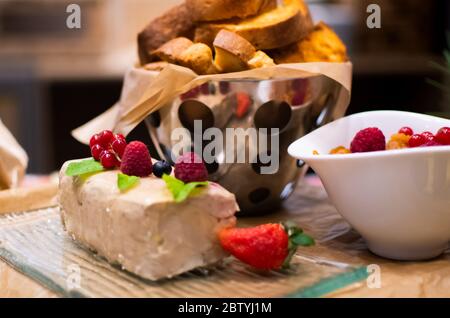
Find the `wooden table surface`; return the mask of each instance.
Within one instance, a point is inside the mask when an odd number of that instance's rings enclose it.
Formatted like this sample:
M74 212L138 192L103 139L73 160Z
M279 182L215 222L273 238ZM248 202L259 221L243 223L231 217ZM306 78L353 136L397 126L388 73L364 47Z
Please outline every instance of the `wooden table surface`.
M327 200L326 194L316 179L310 179L308 187L299 187L278 213L258 218L239 219L242 225L249 226L256 224L283 220L287 219L294 220L303 227L305 231L313 235L318 243L314 247L302 249L302 253L308 256L359 266L367 266L374 263L380 270L380 288L370 288L365 280L328 295L328 297L450 297L450 254L447 253L438 258L423 262L397 262L378 257L367 250L363 240L339 215ZM0 259L0 297L58 297L58 295L17 271ZM18 202L33 202L32 209L55 205L56 184L44 184L37 187L0 193L0 215L6 211L22 211L21 206ZM312 205L311 200L320 202L316 205Z

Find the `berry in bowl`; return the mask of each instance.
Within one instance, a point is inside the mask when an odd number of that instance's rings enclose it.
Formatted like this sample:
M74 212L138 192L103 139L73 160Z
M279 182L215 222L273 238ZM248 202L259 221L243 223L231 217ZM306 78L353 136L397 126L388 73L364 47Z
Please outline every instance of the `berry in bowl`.
M316 130L293 143L288 149L290 155L306 162L320 177L331 199L338 211L365 239L371 251L383 257L401 260L421 260L439 256L447 247L450 240L450 128L450 120L414 113L394 111L373 111L353 115L340 119Z

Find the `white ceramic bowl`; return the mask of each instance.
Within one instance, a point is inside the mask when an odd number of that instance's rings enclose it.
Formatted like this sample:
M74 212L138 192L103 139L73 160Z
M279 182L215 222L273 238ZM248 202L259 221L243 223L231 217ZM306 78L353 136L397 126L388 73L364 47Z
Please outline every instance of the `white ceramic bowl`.
M340 119L316 130L291 144L288 150L290 155L306 162L320 177L332 201L341 215L364 237L371 251L381 256L401 260L418 260L431 258L440 255L448 246L450 239L450 146L427 147L340 155L328 155L330 150L340 145L348 147L355 134L360 130L369 127L377 127L383 131L387 140L403 126L409 126L416 132L430 131L434 133L443 126L450 126L450 120L420 114L395 111L373 111L353 115ZM315 149L321 155L312 155Z

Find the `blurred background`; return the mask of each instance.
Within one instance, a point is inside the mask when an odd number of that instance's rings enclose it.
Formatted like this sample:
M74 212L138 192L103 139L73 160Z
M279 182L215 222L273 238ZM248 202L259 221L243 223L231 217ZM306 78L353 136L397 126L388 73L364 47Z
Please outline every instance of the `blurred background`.
M113 105L119 99L124 71L137 61L136 48L136 35L151 19L181 1L173 0L0 0L0 117L30 155L29 173L47 173L58 169L65 160L87 156L88 149L74 140L70 134L71 130L83 124ZM445 30L450 30L450 1L438 0L309 0L310 8L315 21L323 20L332 26L347 44L354 67L352 101L347 113L378 109L395 109L437 114L450 117L450 72L444 57L444 51L448 46ZM66 6L71 3L79 3L82 13L82 29L66 29ZM366 25L367 14L366 9L372 2L381 6L382 29L368 29ZM143 125L133 132L131 138L150 140Z

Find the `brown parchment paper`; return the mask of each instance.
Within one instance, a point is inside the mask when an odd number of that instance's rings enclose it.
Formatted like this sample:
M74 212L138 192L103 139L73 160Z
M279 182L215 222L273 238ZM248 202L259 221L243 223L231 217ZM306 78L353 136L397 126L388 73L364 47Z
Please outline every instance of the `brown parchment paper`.
M352 66L351 62L343 63L333 63L317 62L315 63L304 63L284 64L240 72L223 74L199 76L190 69L172 64L168 64L161 72L149 71L142 68L133 67L125 74L124 83L120 99L117 103L104 113L82 126L74 130L71 134L79 141L87 145L91 136L101 130L108 129L126 135L151 113L164 106L178 95L183 93L210 80L233 79L255 79L304 78L321 75L331 78L342 86L337 102L337 109L345 109L350 100L352 72Z

